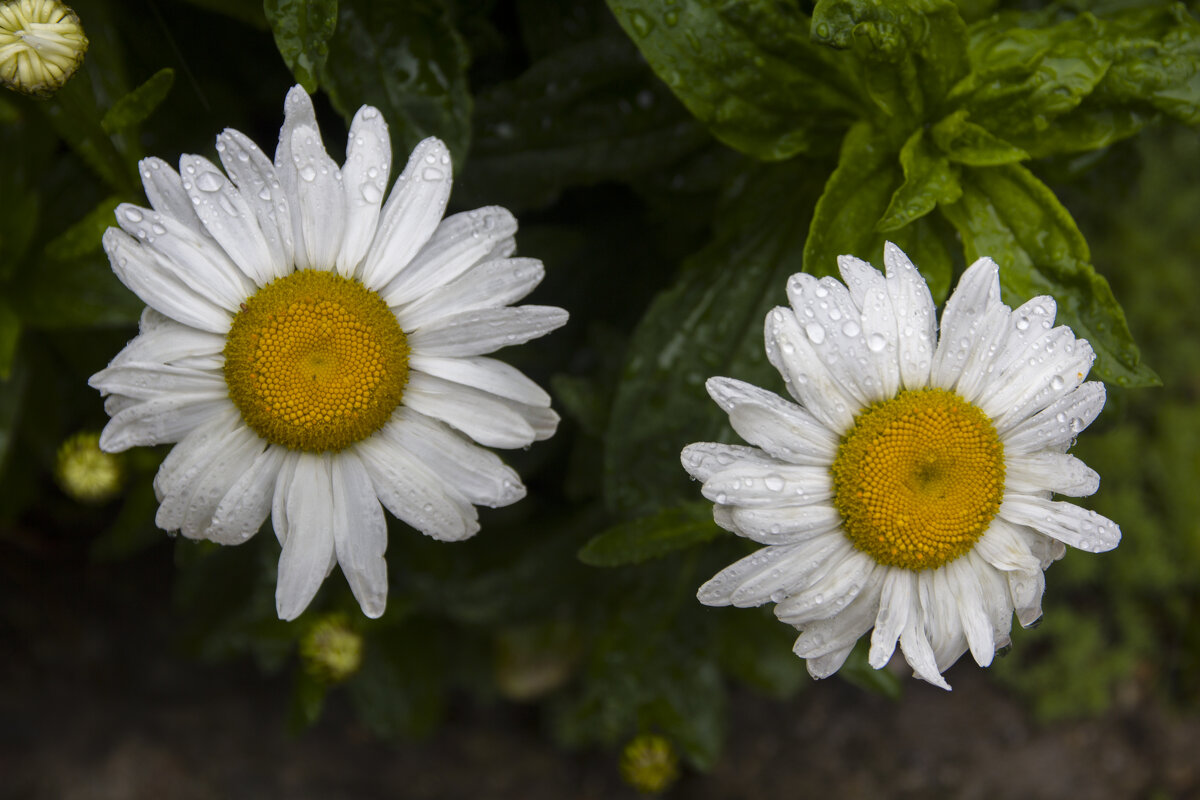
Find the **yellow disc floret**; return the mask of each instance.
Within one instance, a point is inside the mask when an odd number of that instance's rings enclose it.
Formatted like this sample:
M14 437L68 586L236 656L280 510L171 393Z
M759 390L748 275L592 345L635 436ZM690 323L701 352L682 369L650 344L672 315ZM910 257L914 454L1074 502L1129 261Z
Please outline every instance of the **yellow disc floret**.
M224 372L230 396L248 426L270 443L312 452L337 451L372 434L383 425L400 402L408 379L409 348L403 331L382 298L359 283L327 271L301 270L269 283L248 299L234 318L224 351Z
M904 391L892 399L873 404L860 413L841 444L832 468L835 492L834 503L844 521L844 529L855 546L881 564L913 570L935 569L967 553L985 532L997 512L1003 496L1005 470L1002 444L988 415L953 392L940 389Z

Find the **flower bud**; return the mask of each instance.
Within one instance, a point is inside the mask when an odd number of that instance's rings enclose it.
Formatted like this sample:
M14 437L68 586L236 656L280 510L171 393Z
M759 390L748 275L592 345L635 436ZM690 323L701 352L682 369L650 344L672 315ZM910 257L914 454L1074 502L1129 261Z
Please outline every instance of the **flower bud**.
M79 19L73 10L56 0L8 0L0 5L0 81L7 87L25 94L47 95L60 88L75 72L82 62L89 44Z
M60 486L67 495L80 503L101 504L111 499L119 492L123 479L121 460L119 456L102 451L99 446L99 433L86 431L72 435L60 447L57 453L55 475Z

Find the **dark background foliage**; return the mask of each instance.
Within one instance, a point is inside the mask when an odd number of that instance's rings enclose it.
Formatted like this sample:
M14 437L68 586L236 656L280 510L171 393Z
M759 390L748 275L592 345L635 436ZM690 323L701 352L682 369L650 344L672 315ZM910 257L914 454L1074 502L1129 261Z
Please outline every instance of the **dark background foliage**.
M326 690L298 667L297 642L315 616L346 611L366 643L362 670L334 691L378 737L429 736L457 698L529 701L544 731L563 746L618 745L643 730L666 734L693 767L711 768L721 752L730 685L788 698L811 683L789 647L794 633L764 610L708 609L694 601L695 588L748 547L717 529L677 459L689 441L734 439L702 385L713 374L783 388L762 354L761 321L794 271L829 274L840 252L875 259L889 237L913 255L941 301L968 260L987 253L1001 263L1006 301L1053 292L1065 320L1097 347L1096 374L1111 384L1109 406L1075 451L1104 477L1092 506L1123 526L1122 547L1102 557L1073 552L1049 570L1045 625L1016 635L1013 653L988 673L1046 718L1100 713L1131 687L1155 704L1191 706L1200 688L1200 508L1194 488L1200 475L1200 333L1196 326L1200 148L1192 125L1200 121L1200 25L1185 6L1148 2L996 3L725 0L287 1L77 0L91 45L81 73L51 99L0 98L0 576L14 564L101 570L126 561L161 565L171 552L171 639L201 662L249 658L291 691L296 726L318 719ZM132 334L141 305L113 276L98 242L117 202L143 202L135 162L144 155L212 154L215 133L234 126L272 150L287 87L297 80L313 91L328 150L341 161L347 121L361 103L379 106L390 124L397 164L424 135L442 136L456 157L452 210L502 203L520 218L519 253L544 260L548 278L530 299L571 310L568 328L502 355L551 390L564 421L554 439L505 456L527 480L529 497L512 508L481 512L482 534L462 544L435 543L391 520L389 612L377 622L363 619L343 582L334 575L299 622L278 622L272 601L278 546L269 534L234 549L169 539L153 526L152 476L167 448L126 453L124 493L100 508L71 501L53 481L56 450L72 432L103 427L101 400L85 385ZM0 637L26 643L40 634L29 586L11 574L0 582ZM858 653L836 679L895 698L908 680L869 669Z

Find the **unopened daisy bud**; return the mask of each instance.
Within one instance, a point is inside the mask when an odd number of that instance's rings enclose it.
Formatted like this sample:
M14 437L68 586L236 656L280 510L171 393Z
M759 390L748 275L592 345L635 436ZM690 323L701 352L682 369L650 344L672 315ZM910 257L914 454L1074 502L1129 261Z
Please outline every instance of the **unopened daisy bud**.
M625 781L638 791L645 794L658 794L666 790L679 778L680 772L677 754L669 741L662 736L650 734L642 734L631 740L623 750L620 761L620 771Z
M574 630L562 624L553 623L546 625L529 626L502 631L496 638L495 663L495 679L500 692L509 699L520 702L535 700L552 692L568 681L578 660L579 646Z
M75 72L82 62L89 44L79 19L73 10L57 0L9 0L0 5L0 80L5 86L25 94L48 94L60 88Z
M363 638L350 624L345 614L329 614L318 618L305 634L300 643L300 655L305 669L314 679L327 684L335 684L343 682L353 675L361 666L363 650Z
M63 491L76 501L97 504L105 502L115 496L121 488L123 473L119 456L102 451L99 446L100 433L96 432L80 432L68 438L59 448L56 460L56 478Z

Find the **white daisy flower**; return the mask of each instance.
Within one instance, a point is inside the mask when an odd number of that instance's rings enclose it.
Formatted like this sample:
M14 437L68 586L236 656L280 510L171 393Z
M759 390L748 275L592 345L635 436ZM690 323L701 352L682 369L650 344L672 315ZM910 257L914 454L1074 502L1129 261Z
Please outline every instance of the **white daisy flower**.
M270 514L281 548L276 597L279 617L292 620L305 609L336 562L366 615L378 618L386 608L386 529L383 509L432 538L457 542L479 530L475 505L506 506L526 494L519 476L485 447L518 448L553 435L559 419L546 392L513 367L484 355L543 335L565 324L567 312L550 306L508 306L533 290L545 273L539 260L512 257L517 221L503 208L487 207L442 218L451 190L451 158L443 142L430 138L418 144L381 209L391 167L388 126L374 107L360 107L350 127L346 163L340 168L325 152L309 96L298 86L289 91L274 163L242 133L227 129L217 137L217 150L227 173L200 156L183 155L179 173L157 158L146 159L140 166L151 209L122 204L103 241L116 275L147 304L138 336L89 383L104 394L110 419L100 443L108 451L178 441L155 476L159 527L226 544L246 542Z
M766 546L720 572L698 591L703 604L748 607L774 602L776 617L802 631L793 648L817 679L838 671L859 638L873 628L868 662L877 669L887 665L898 643L917 677L949 690L941 674L968 649L982 667L1009 641L1013 611L1024 627L1040 619L1045 568L1070 545L1090 552L1109 551L1121 540L1118 526L1094 512L1051 498L1052 494L1087 497L1098 489L1099 475L1067 452L1077 434L1096 418L1106 400L1103 383L1083 381L1095 357L1092 348L1065 326L1052 327L1056 309L1051 297L1036 297L1013 311L1001 301L997 264L983 257L965 272L942 314L940 336L929 288L904 253L889 242L885 249L886 277L858 258L838 259L844 282L797 273L786 285L791 308L776 307L765 319L766 352L799 405L731 377L708 380L708 392L729 415L733 429L754 446L696 443L682 451L683 467L702 484L718 525Z

